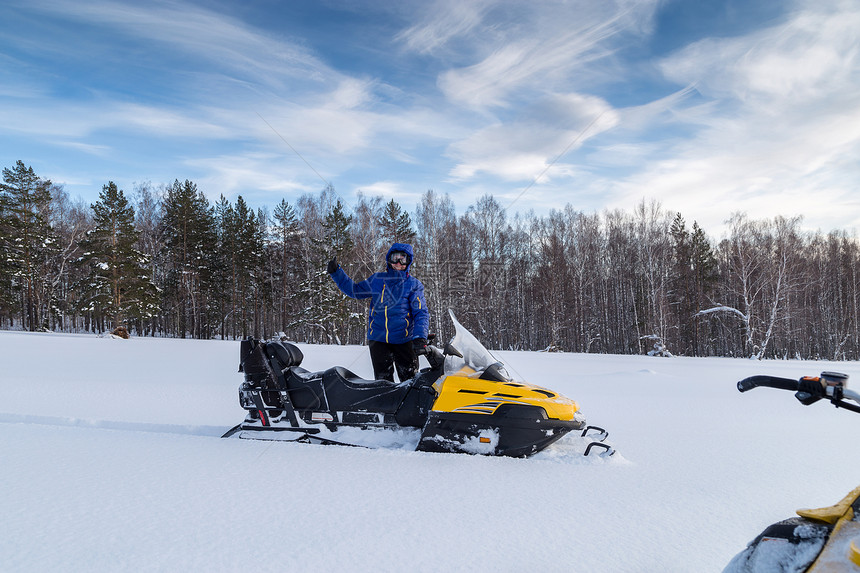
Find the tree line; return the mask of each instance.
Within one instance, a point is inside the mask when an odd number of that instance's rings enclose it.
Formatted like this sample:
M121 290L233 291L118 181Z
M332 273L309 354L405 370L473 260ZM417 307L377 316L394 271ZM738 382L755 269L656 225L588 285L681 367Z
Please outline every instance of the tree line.
M254 210L240 196L232 203L222 196L213 205L193 181L137 185L130 196L109 181L91 206L71 200L63 189L21 162L4 170L0 198L0 328L101 333L123 327L140 336L215 338L271 337L279 333L306 343L363 343L366 325L366 302L350 300L339 292L324 270L333 255L357 281L384 268L383 256L392 241L413 243L417 256L411 272L424 282L433 331L443 340L451 335L448 307L491 348L635 354L843 359L859 359L860 249L856 236L843 231L803 232L800 217L753 220L741 212L730 217L725 237L715 242L697 224L644 199L632 209L585 213L568 204L545 215L510 213L491 195L485 195L459 215L449 196L428 189L411 213L395 201L361 195L350 205L329 185L319 192Z

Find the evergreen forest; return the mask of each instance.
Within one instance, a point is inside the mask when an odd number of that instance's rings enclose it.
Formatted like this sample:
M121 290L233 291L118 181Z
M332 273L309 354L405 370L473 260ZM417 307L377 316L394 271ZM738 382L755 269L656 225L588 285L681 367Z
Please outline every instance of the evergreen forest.
M334 255L352 278L359 280L384 269L383 256L393 241L412 243L417 256L411 272L424 283L432 330L442 341L452 335L448 308L490 348L603 353L857 360L860 356L860 245L855 235L837 229L826 234L802 230L800 217L753 220L741 212L729 218L724 236L715 242L699 225L646 199L629 209L587 214L568 204L544 215L511 213L492 195L486 195L458 214L450 197L428 189L411 212L392 199L360 195L349 204L333 187L254 210L240 197L210 202L193 181L175 181L169 185L138 184L128 194L109 181L91 206L74 199L20 161L3 171L0 206L0 328L39 331L105 333L123 327L136 336L231 339L280 336L306 343L360 344L365 341L367 303L343 296L326 274L326 264Z

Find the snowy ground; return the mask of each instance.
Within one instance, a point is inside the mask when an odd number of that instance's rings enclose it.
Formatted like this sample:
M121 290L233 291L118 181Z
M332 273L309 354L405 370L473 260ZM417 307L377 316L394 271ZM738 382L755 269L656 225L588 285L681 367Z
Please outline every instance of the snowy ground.
M860 483L859 416L821 404L803 408L790 393L761 389L742 395L735 390L735 381L758 372L795 378L829 369L847 372L860 384L858 363L787 362L498 352L516 378L554 389L578 401L590 422L606 427L619 454L608 459L577 457L562 442L531 459L505 459L387 449L360 449L217 438L244 417L236 399L238 342L144 339L121 340L77 335L0 332L0 568L4 571L246 571L252 569L367 571L440 571L717 572L765 526L803 507L830 505ZM365 347L302 346L309 370L340 363L369 378L371 370Z

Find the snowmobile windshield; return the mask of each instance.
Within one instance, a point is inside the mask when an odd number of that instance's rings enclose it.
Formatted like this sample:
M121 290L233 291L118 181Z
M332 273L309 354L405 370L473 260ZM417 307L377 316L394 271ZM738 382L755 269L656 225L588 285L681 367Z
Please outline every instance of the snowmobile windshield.
M503 364L486 349L475 336L459 323L451 309L448 310L455 328L455 334L450 344L464 356L460 357L451 355L446 356L445 363L445 374L449 375L461 372L465 366L474 371L473 376L486 379L507 382L511 380Z

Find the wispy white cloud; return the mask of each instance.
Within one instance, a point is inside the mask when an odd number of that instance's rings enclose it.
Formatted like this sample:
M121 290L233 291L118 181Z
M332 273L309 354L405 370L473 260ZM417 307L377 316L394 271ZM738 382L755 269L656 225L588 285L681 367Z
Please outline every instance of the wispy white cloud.
M17 106L0 110L0 122L2 129L68 146L73 142L81 148L101 145L86 142L88 138L96 139L105 132L134 134L146 134L161 137L172 137L226 139L236 134L214 117L207 117L206 109L192 110L114 101L99 98L88 102L57 102L43 96Z
M798 10L783 23L740 37L704 40L688 47L662 61L661 68L667 77L681 84L693 84L703 98L685 98L672 105L676 125L687 125L695 135L664 142L659 154L644 152L638 172L612 185L615 190L614 206L627 206L646 195L658 197L673 210L680 210L717 230L733 211L744 211L755 217L804 214L810 227L826 227L846 220L846 207L859 204L846 189L855 188L860 172L856 159L860 149L860 6L842 2L835 11L832 4ZM847 219L860 226L860 211Z
M185 2L157 1L142 3L119 0L91 0L71 3L63 0L31 0L27 2L28 9L40 10L54 17L61 16L79 24L106 26L148 43L147 50L165 54L175 66L179 54L214 63L223 71L229 70L237 78L243 78L259 85L282 88L286 79L300 78L304 81L324 81L338 74L297 43L288 42L250 26L228 15ZM106 49L99 51L99 57L109 58L112 51Z
M617 47L610 40L619 33L640 34L648 27L642 23L650 21L657 6L657 2L600 2L542 3L528 6L513 2L497 2L491 6L482 3L472 10L463 27L448 27L448 19L456 12L437 5L426 23L409 29L410 37L432 37L434 46L450 43L471 57L461 65L455 57L450 59L454 64L439 76L438 87L451 102L480 109L508 105L521 89L529 92L570 91L577 76L581 79L588 75L587 65L600 61L605 67L612 64L605 60Z
M556 160L564 152L579 147L590 138L616 125L618 121L617 115L606 102L599 98L577 94L551 95L528 109L519 120L505 123L497 123L477 131L470 136L451 145L448 153L457 161L450 174L454 180L467 180L479 174L488 175L508 181L526 181L536 179L548 166L550 161ZM553 166L552 176L564 174L566 168L563 162Z
M424 54L431 54L446 46L452 39L469 34L477 26L481 25L486 14L493 4L492 0L477 0L466 2L459 0L440 0L436 2L423 3L424 17L420 23L410 26L395 36L394 40L403 43L406 49Z
M569 160L567 155L623 120L604 98L594 94L597 86L616 81L625 72L613 54L632 37L644 39L651 30L651 22L659 3L653 2L583 2L522 4L513 2L497 2L490 6L480 4L468 20L467 33L444 26L449 13L441 9L429 11L423 26L410 27L409 34L432 36L435 54L456 47L459 56L448 57L449 66L441 72L436 83L448 109L462 108L473 112L468 133L452 137L445 155L453 161L446 181L467 196L489 192L502 196L514 196L537 179L538 186L528 192L532 198L549 195L555 205L564 186L580 182L587 168ZM597 117L599 121L583 133L584 128ZM445 28L449 33L436 32Z
M77 141L67 141L59 140L54 143L59 147L66 147L83 153L88 155L102 157L108 157L112 149L110 146L105 145L89 144Z
M184 160L183 164L206 175L198 179L198 186L202 189L218 189L220 193L233 202L240 195L253 204L267 203L270 207L275 205L268 198L289 196L298 193L304 193L321 188L323 184L318 182L313 185L303 185L290 176L292 168L283 157L274 153L246 152L204 157L192 157Z
M399 203L411 207L411 204L417 203L423 190L419 189L409 188L399 181L383 180L379 180L359 185L354 191L359 191L366 196L381 196L386 200L393 199Z
M794 107L832 95L839 90L855 84L858 59L858 40L860 33L860 9L855 2L826 2L814 7L807 7L793 14L787 22L740 38L710 39L695 43L663 62L661 67L668 78L685 83L695 82L699 90L709 96L728 97L754 105L758 102L762 105L784 104Z
M597 22L589 29L577 29L562 36L549 39L530 37L501 46L480 62L468 67L449 70L439 78L439 87L451 101L477 108L504 106L517 90L542 91L567 84L571 71L586 64L606 57L610 51L605 43L606 38L612 35L616 19L605 22Z
M200 117L195 117L182 111L139 104L120 104L103 116L102 120L105 124L110 123L112 128L124 130L148 132L163 137L178 137L212 139L222 139L235 136L226 126L209 120L202 113Z

